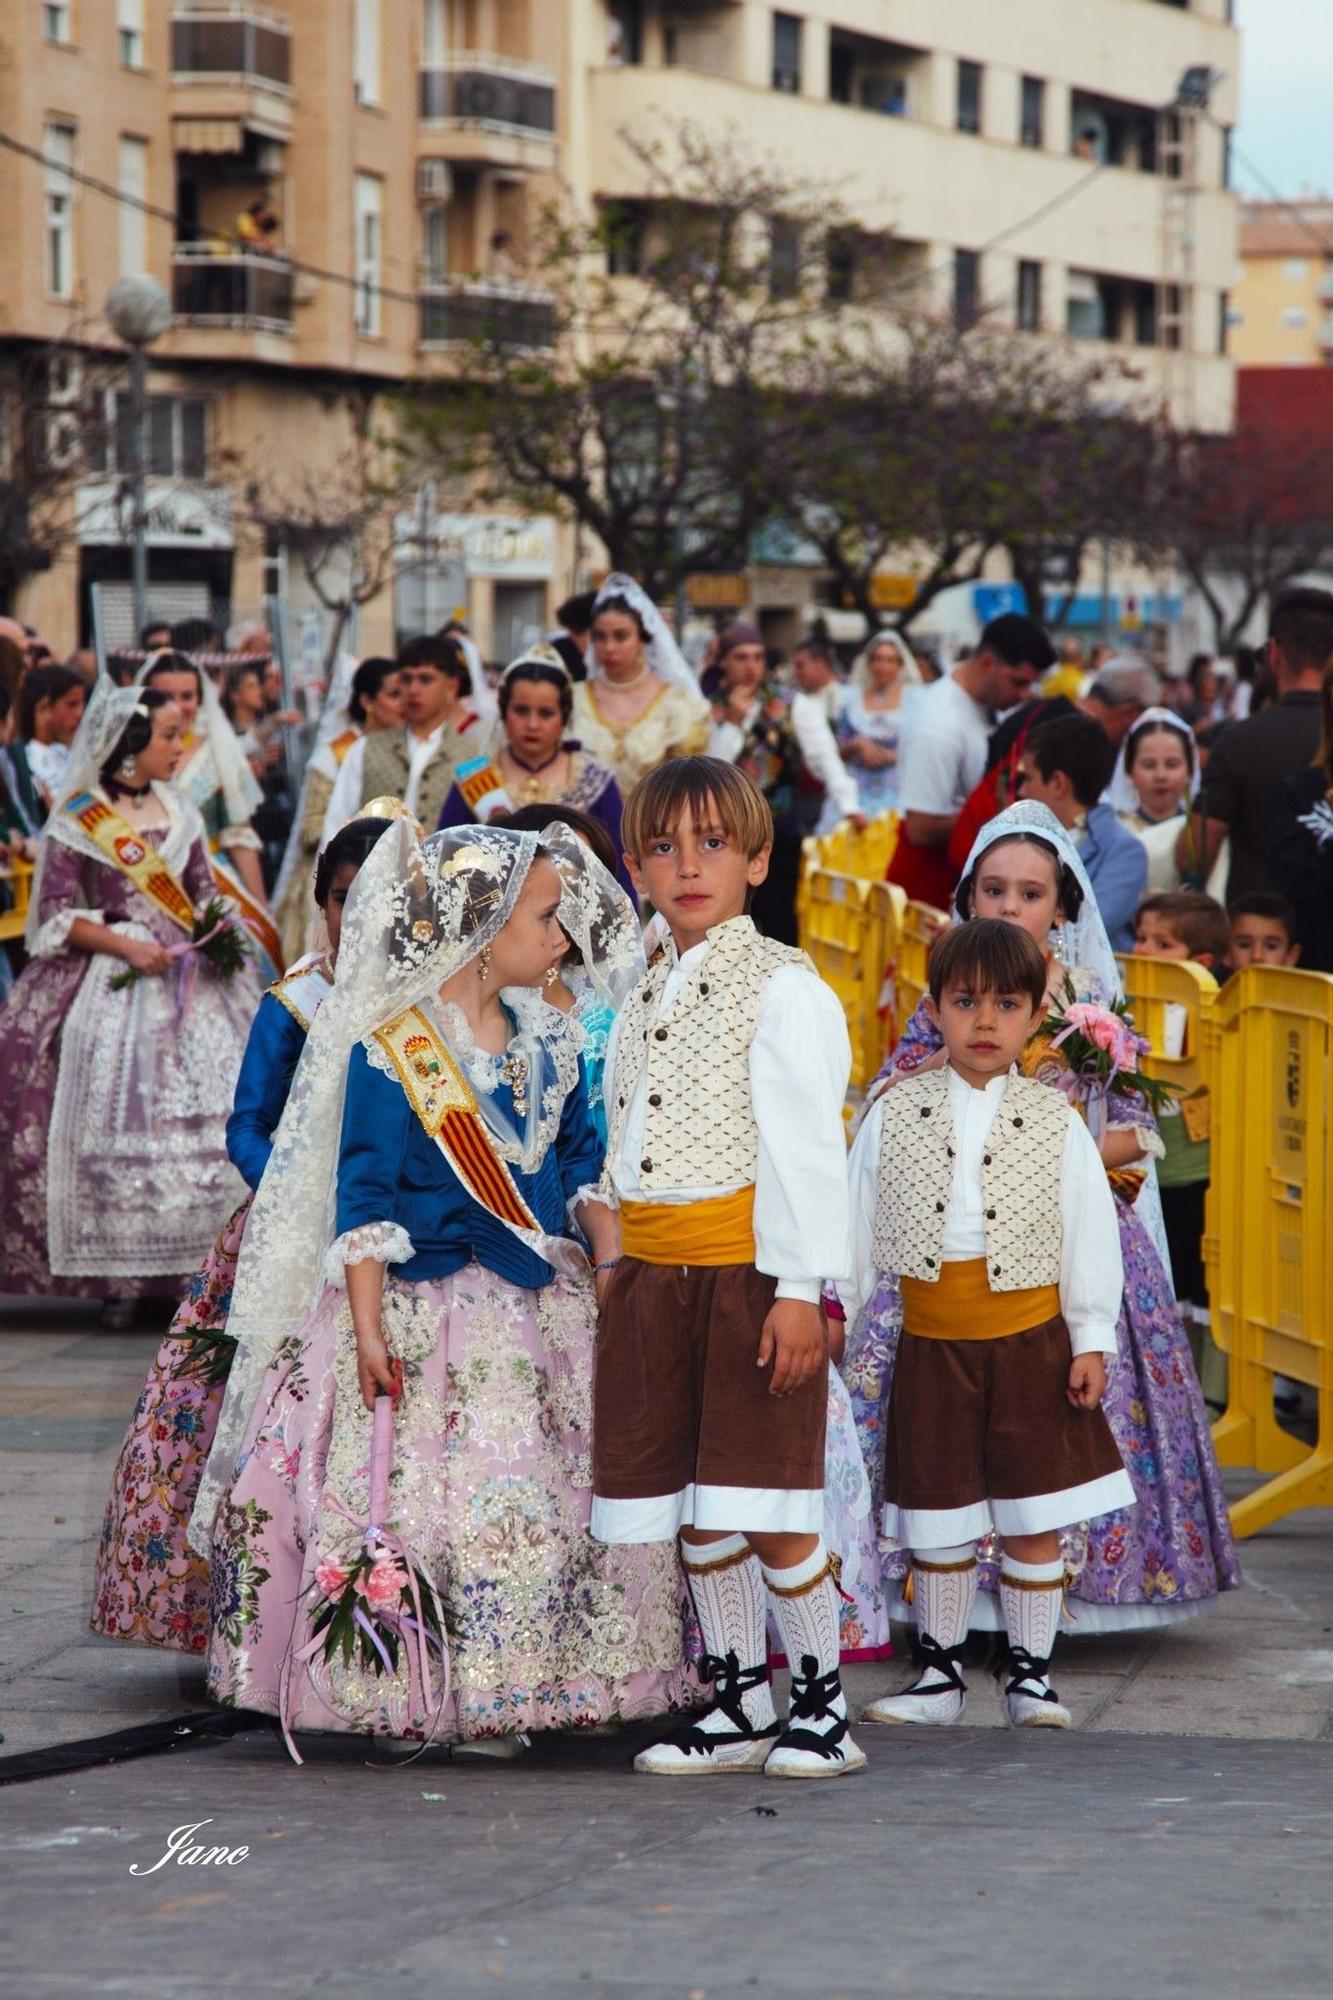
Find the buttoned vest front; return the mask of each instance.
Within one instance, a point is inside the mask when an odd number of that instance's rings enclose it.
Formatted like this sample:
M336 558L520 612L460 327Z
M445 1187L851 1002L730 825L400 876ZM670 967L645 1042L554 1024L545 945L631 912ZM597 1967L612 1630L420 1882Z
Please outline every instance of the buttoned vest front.
M404 797L411 767L406 730L378 730L365 738L361 804L380 797ZM452 728L447 726L420 779L414 813L427 833L434 832L445 799L453 783L457 762L466 760L468 749Z
M644 1196L668 1190L752 1185L758 1162L758 1136L749 1077L749 1052L756 1032L763 995L774 973L785 965L798 964L817 977L806 954L759 935L749 917L738 917L712 930L707 948L680 988L668 1018L658 1019L662 992L675 961L668 953L627 1000L619 1025L608 1159L616 1159L627 1112L642 1079L646 1086L643 1149L637 1168Z
M993 1291L1013 1291L1058 1283L1060 1274L1062 1164L1071 1110L1063 1094L1051 1087L1013 1073L1009 1078L983 1152L982 1189L988 1287ZM956 1162L947 1068L915 1074L895 1084L884 1096L873 1247L876 1267L894 1275L930 1282L939 1280L947 1209Z

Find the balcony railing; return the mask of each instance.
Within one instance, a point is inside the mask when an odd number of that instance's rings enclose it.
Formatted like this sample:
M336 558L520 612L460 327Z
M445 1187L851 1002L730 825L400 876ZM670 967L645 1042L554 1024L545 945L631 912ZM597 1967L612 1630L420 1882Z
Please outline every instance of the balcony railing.
M551 138L555 131L555 79L549 71L500 57L462 52L442 67L423 68L420 73L420 116L423 121L472 126L528 137Z
M424 348L478 342L492 346L550 348L555 338L554 307L549 297L519 285L480 280L461 280L423 289L419 297L419 341Z
M222 5L172 14L172 69L174 76L197 80L228 78L241 79L287 89L290 85L290 27L286 17L260 7Z
M226 326L265 331L290 332L292 316L292 271L283 260L246 253L229 254L202 248L183 247L174 251L174 309L178 318L199 325Z

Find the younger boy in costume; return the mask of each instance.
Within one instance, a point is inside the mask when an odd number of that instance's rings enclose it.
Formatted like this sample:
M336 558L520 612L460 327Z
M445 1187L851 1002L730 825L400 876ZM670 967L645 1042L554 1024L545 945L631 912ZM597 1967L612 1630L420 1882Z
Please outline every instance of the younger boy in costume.
M835 1777L862 1768L865 1756L851 1740L839 1674L838 1565L821 1540L828 1343L819 1304L821 1276L848 1268L848 1213L842 1109L851 1060L842 1009L802 953L759 935L745 910L767 869L773 827L766 801L743 772L717 759L672 759L638 783L625 805L623 832L633 883L669 925L669 943L619 1015L607 1059L608 1196L620 1209L624 1253L604 1279L594 1396L594 1535L609 1542L658 1541L678 1534L704 1639L715 1704L700 1721L636 1758L636 1769L664 1776L759 1770L773 1777ZM770 1598L794 1672L786 1728L774 1716L765 1631Z
M1124 1277L1115 1211L1102 1161L1084 1123L1059 1090L1018 1074L1014 1066L1043 1009L1048 970L1039 947L1020 927L1000 920L975 920L944 932L932 947L928 991L948 1057L945 1067L904 1078L877 1100L858 1135L851 1162L854 1287L844 1302L851 1323L883 1271L901 1277L904 1327L886 1423L884 1534L912 1551L915 1613L923 1670L907 1690L870 1704L867 1721L945 1725L962 1717L966 1687L958 1669L976 1591L976 1541L994 1527L1005 1545L1000 1590L1009 1644L1008 1719L1013 1726L1073 1726L1047 1675L1061 1610L1063 1573L1057 1530L1134 1503L1134 1490L1100 1404L1114 1347Z

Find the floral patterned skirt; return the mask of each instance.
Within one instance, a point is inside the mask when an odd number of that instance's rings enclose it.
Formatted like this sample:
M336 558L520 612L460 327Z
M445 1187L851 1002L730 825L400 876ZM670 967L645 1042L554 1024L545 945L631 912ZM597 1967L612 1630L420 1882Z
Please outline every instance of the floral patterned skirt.
M1066 1601L1066 1628L1073 1636L1154 1626L1193 1614L1242 1580L1205 1406L1186 1337L1164 1268L1134 1207L1116 1197L1126 1282L1104 1407L1139 1503L1066 1531L1062 1538L1070 1584ZM883 1491L884 1431L901 1328L901 1302L897 1281L883 1277L849 1335L843 1369L874 1492ZM999 1629L998 1546L992 1536L981 1544L981 1586L972 1623L983 1629ZM896 1594L895 1616L902 1616L901 1585L909 1565L906 1551L896 1547L885 1552L885 1580Z
M187 1545L186 1532L216 1426L225 1382L209 1383L202 1374L181 1374L182 1364L191 1359L196 1336L225 1331L241 1240L250 1205L249 1196L224 1226L177 1310L140 1395L115 1468L96 1560L91 1630L103 1636L202 1654L208 1645L209 1565Z
M403 1363L404 1387L395 1412L389 1523L441 1594L449 1645L452 1691L439 1716L425 1714L405 1671L381 1672L318 1653L292 1672L288 1714L294 1729L350 1731L445 1741L608 1722L698 1702L697 1679L685 1660L686 1599L674 1543L609 1549L592 1540L590 1435L594 1305L590 1290L559 1277L538 1292L516 1287L474 1262L449 1278L412 1285L390 1276L385 1287L385 1341ZM316 1565L356 1556L368 1510L371 1421L357 1386L355 1339L344 1292L330 1288L271 1364L214 1527L209 1687L222 1703L279 1714L284 1664L310 1637Z

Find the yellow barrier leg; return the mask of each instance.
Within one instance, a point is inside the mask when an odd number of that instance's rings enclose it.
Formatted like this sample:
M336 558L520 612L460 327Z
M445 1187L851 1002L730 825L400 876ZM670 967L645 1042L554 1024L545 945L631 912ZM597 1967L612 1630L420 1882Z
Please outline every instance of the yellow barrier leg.
M1298 1464L1268 1482L1229 1509L1233 1531L1238 1538L1250 1536L1288 1514L1302 1508L1333 1503L1333 1446L1321 1444L1312 1452L1305 1453Z

